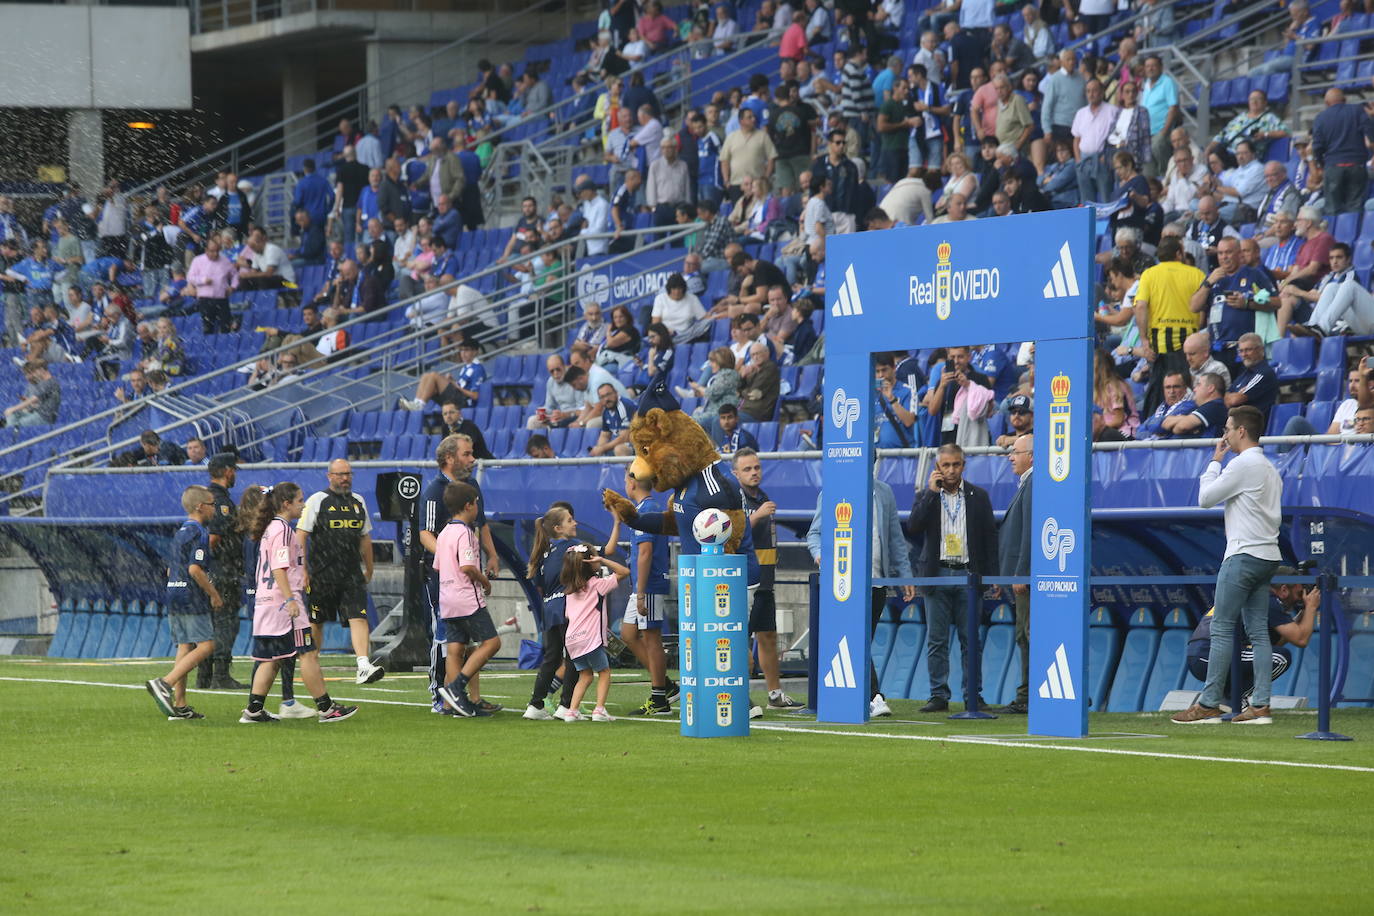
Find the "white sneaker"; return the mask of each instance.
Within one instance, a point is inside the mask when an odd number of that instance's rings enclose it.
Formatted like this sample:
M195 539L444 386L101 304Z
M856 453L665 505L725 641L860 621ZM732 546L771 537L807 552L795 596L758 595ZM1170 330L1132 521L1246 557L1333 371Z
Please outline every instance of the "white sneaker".
M496 627L496 631L497 635L501 635L518 631L517 617L513 616Z
M306 706L298 700L289 704L285 703L280 705L278 713L278 718L289 719L298 719L311 718L316 715L316 711Z
M375 665L369 662L366 666L359 666L355 680L355 684L362 685L370 684L382 679L385 674L385 670L382 666Z
M569 717L574 714L566 707L562 705L558 706L553 714L553 718L564 721L570 721Z
M568 723L586 721L588 717L585 716L577 710L571 710L566 712L566 714L560 717L563 721Z
M892 711L881 694L876 694L870 702L870 718L892 716Z
M602 707L598 707L593 710L591 717L591 721L596 722L611 722L615 719Z
M749 719L755 719L762 718L763 715L763 711L761 707L757 705L752 705L749 712Z
M398 398L398 406L402 409L413 411L421 411L424 407L424 402L417 399Z
M532 705L528 705L521 718L529 720L549 720L555 717L551 714L543 707L536 707Z

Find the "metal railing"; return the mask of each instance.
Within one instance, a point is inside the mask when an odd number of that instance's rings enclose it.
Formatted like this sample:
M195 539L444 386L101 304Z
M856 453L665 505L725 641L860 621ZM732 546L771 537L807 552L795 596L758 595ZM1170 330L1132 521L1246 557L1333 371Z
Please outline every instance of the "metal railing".
M404 323L368 339L365 346L331 363L325 363L297 374L294 381L302 383L352 368L364 368L375 362L383 350L417 343L417 358L399 364L384 359L379 372L401 371L433 357L425 354L419 344L436 332L433 327L414 330ZM386 315L404 315L406 308L437 292L452 291L459 286L511 268L512 264L552 251L584 244L588 239L614 238L616 233L590 233L547 246L518 259L497 262L414 297L402 299L372 313L338 323L336 331L364 326ZM592 265L560 275L559 281L575 291L577 279L620 261L668 246L699 230L696 225L677 230L663 227L621 231L620 238L660 234L664 236L649 245L605 258ZM3 471L7 475L22 475L30 471L68 467L71 463L96 461L138 444L137 435L115 442L100 445L94 439L65 459L45 458ZM122 404L40 434L0 450L0 459L78 430L96 421L119 422L139 405ZM187 379L158 393L156 397L187 395L205 381L234 373L264 358L273 358L300 345L294 341ZM228 399L189 413L154 429L160 434L246 404L265 393L270 394L272 390L233 393ZM340 411L331 412L241 444L247 447L337 415ZM0 494L0 505L12 504L16 499L37 493L46 484L37 484ZM496 314L518 300L519 293L491 304L491 308L473 318ZM267 420L299 406L295 403L254 415L256 420ZM537 309L528 321L517 321L517 331L526 325L535 326L541 315ZM571 320L558 324L554 330L565 330ZM329 392L317 392L322 398Z
M570 188L573 169L580 165L602 165L599 123L589 116L581 119L561 119L559 109L567 109L570 100L564 100L519 122L486 135L485 139L506 136L536 116L552 116L553 125L548 134L533 141L504 142L496 147L493 160L484 171L482 181L484 204L505 209L527 194L560 186ZM670 112L680 115L688 109L694 93L736 85L742 76L733 66L742 56L754 54L772 35L768 29L737 34L732 40L738 45L727 54L698 58L692 56L698 49L715 48L712 38L678 45L634 69L642 70L667 65L666 79L646 83L660 101L666 126ZM575 141L589 130L596 130L597 136L585 144ZM597 154L587 159L583 155L584 147L593 146ZM622 80L628 80L633 70L622 75ZM534 189L528 186L532 174ZM694 68L693 61L705 62Z
M300 154L315 155L328 143L340 120L348 117L360 129L370 118L380 121L387 103L374 104L370 96L385 90L390 98L403 98L422 93L425 108L435 83L434 67L447 68L446 60L454 58L454 51L467 44L505 42L523 45L529 43L530 19L543 4L540 0L523 0L517 9L476 30L443 45L402 66L335 95L312 106L132 189L130 195L144 194L162 185L175 189L207 182L220 168L244 175L282 170L288 156ZM315 0L277 0L286 3L316 9ZM322 170L329 164L319 163ZM247 5L253 0L240 0Z
M1290 71L1290 104L1296 109L1300 104L1300 95L1311 96L1312 104L1319 104L1324 91L1334 88L1369 90L1370 86L1367 78L1362 81L1354 74L1340 75L1341 64L1357 64L1371 59L1369 54L1361 54L1359 49L1362 42L1374 40L1374 27L1350 32L1342 31L1312 39L1301 39L1296 42L1296 51ZM1355 42L1355 53L1322 60L1304 61L1307 49L1327 43L1343 43L1347 41Z

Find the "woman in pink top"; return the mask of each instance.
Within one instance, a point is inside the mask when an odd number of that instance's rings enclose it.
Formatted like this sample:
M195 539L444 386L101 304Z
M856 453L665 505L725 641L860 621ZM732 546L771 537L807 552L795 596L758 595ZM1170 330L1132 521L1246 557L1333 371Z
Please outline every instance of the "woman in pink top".
M595 722L608 722L613 720L604 707L610 685L609 662L604 648L606 625L603 601L629 573L628 568L599 554L596 547L584 543L567 548L559 580L565 594L565 608L568 621L566 636L566 650L578 672L578 681L572 696L568 714L563 719L567 722L586 720L580 713L580 704L595 671L598 679L596 705L590 719ZM602 569L610 571L611 575L600 575Z
M290 524L300 517L305 501L299 485L287 482L277 484L259 504L249 527L249 535L259 542L253 627L253 656L260 664L254 672L248 705L238 721L244 724L276 722L279 718L265 711L265 699L282 659L299 658L303 680L315 700L320 723L332 723L351 717L358 708L333 702L326 690L302 596L305 574L301 549Z

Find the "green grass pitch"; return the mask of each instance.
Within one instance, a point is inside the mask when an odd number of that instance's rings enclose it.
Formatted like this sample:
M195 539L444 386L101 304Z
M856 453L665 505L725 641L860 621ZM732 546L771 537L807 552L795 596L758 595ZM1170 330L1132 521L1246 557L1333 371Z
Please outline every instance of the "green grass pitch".
M484 677L483 694L509 707L490 720L455 720L430 713L422 675L390 676L372 687L357 687L336 667L331 692L363 706L353 720L325 728L308 719L258 727L237 725L243 695L193 691L203 722L166 722L140 684L166 665L5 659L0 665L4 839L0 843L0 911L7 913L472 913L1235 912L1250 905L1271 911L1360 912L1368 906L1369 855L1374 839L1374 710L1336 710L1333 727L1357 740L1339 744L1293 740L1317 725L1313 712L1278 714L1272 727L1170 726L1163 715L1092 715L1093 739L1027 742L1024 718L971 723L918 715L915 702L895 701L893 718L857 728L769 713L750 738L698 741L679 738L675 721L564 724L520 719L531 676L496 670ZM647 695L642 675L618 671L611 712L624 712Z

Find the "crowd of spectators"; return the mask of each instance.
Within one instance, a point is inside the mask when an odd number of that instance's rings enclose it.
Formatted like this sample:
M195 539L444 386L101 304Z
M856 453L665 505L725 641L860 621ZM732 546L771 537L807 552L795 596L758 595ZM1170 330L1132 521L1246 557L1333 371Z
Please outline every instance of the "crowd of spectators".
M747 22L728 4L695 3L676 20L656 2L609 0L568 99L557 105L539 64L521 72L483 61L467 98L436 111L392 105L378 122L340 121L327 164L306 159L292 201L295 234L284 248L255 224L253 185L225 172L209 188L133 202L114 183L85 200L73 189L48 211L32 235L0 197L6 336L21 364L90 360L108 377L129 366L175 380L190 370L170 317L198 312L207 335L238 329L229 301L234 290L291 289L305 268L322 269L324 279L292 328L264 328L264 350L299 345L246 371L246 384L261 388L291 380L303 366L343 354L351 341L338 322L378 312L398 297L415 297L404 318L461 357L456 375L427 375L405 406L444 403L454 389L470 404L460 344L536 341L548 350L566 343L556 330L582 314L563 380L551 377L533 426L597 425L605 374L622 397L678 366L687 345L729 335L677 392L704 399L697 414L718 430L722 407L755 422L774 418L781 395L778 369L821 361L825 340L810 316L825 305L825 247L830 235L1092 205L1106 218L1113 245L1101 250L1097 403L1101 438L1213 434L1216 423L1173 422L1181 404L1220 401L1271 407L1279 389L1265 352L1281 337L1374 333L1374 301L1350 244L1331 235L1334 218L1364 209L1374 125L1366 108L1331 88L1309 133L1294 132L1259 90L1211 137L1192 137L1168 60L1149 51L1174 29L1171 5L1143 2L1134 28L1105 31L1115 7L954 0L912 14L904 2L763 2ZM1015 358L992 348L948 354L919 367L902 352L892 359L893 398L876 414L884 442L990 441L989 418L1029 391L1033 363L1024 346ZM584 161L608 169L580 169L571 188L525 201L498 263L512 295L499 316L484 292L459 280L462 237L486 223L478 183L504 128L534 119L585 130ZM564 280L579 255L625 254L640 245L635 227L688 231L689 254L645 310L579 303ZM749 73L699 107L675 110L659 100L642 64L673 47L702 59L762 45L777 48L776 71ZM1302 0L1294 0L1287 42L1325 34ZM1200 345L1217 371L1199 371L1184 354ZM722 273L725 294L707 296L708 281ZM1063 25L1074 47L1055 47ZM1270 157L1282 140L1293 158ZM138 396L132 377L119 396ZM138 289L118 285L136 273Z

